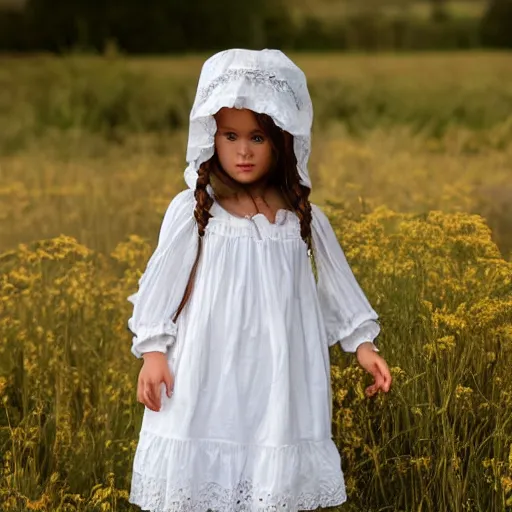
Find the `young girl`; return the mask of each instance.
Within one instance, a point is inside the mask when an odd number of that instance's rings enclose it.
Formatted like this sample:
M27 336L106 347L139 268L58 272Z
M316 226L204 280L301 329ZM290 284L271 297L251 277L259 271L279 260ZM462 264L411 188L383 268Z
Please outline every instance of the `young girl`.
M307 167L311 143L312 106L303 72L280 51L232 49L210 57L203 66L191 115L185 179L189 189L179 193L171 202L164 217L157 246L139 282L138 292L128 298L135 305L127 326L133 333L132 354L145 360L138 381L138 401L146 405L133 467L130 502L152 512L298 511L338 505L347 500L341 461L331 433L332 406L328 347L339 342L345 351L357 354L358 361L375 379L366 394L390 390L391 376L373 341L379 332L378 317L356 281L325 213L308 200L311 188Z

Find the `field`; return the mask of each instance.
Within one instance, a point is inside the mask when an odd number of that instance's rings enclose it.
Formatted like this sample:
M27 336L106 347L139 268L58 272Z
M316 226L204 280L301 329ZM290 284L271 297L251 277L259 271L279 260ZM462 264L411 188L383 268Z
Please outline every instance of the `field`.
M381 318L382 332L377 342L395 377L391 393L370 400L362 392L370 381L350 355L331 349L334 398L334 434L342 456L350 502L339 510L396 511L503 511L512 507L512 233L512 54L469 53L465 54L298 55L291 57L305 70L315 106L314 145L309 167L313 182L312 201L327 211L358 279ZM183 176L188 117L203 56L175 58L127 58L113 53L104 57L73 55L60 59L44 55L21 58L0 57L0 395L0 502L2 512L26 510L105 511L136 510L127 504L131 464L143 410L134 393L140 364L130 353L131 338L125 327L131 305L126 301L155 245L162 216L171 198L185 187Z

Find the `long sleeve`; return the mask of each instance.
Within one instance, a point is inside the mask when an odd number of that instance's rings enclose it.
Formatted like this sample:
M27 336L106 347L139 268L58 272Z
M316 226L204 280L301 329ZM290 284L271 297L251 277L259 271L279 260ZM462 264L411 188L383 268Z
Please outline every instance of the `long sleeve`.
M172 319L182 299L196 255L198 242L198 235L193 211L195 207L194 190L188 189L177 194L170 203L164 216L159 235L157 247L148 261L146 268L138 283L138 291L127 298L134 306L132 314L128 321L128 328L133 334L131 353L140 359L143 353L154 351L166 352L176 339L177 325Z
M328 344L333 345L339 341L343 350L347 352L356 352L358 346L364 342L373 342L380 331L377 314L371 306L355 277L348 263L342 248L326 215L317 205L312 204L312 233L318 279L317 286L318 295L327 331ZM379 351L375 345L372 350Z

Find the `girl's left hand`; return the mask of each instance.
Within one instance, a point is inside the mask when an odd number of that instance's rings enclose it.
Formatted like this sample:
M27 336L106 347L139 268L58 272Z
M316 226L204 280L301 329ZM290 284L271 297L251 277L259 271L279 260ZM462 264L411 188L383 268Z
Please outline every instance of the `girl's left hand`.
M374 383L366 388L365 392L368 397L372 396L380 390L384 392L388 392L391 386L392 378L386 361L372 349L372 345L365 342L358 346L356 354L359 364L369 373L374 377Z

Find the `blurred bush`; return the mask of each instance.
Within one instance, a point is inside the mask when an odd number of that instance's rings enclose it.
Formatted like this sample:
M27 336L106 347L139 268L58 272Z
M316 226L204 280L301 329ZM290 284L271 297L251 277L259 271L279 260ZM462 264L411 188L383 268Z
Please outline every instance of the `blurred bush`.
M46 135L52 130L98 133L113 141L122 141L127 134L173 132L188 128L188 119L195 92L202 58L150 59L131 60L121 57L85 57L70 54L64 58L45 57L20 59L3 58L0 62L0 115L3 125L0 134L0 148L4 153L20 149L32 140ZM485 130L508 120L512 109L512 96L507 85L512 76L509 57L489 54L441 58L431 57L419 61L413 57L383 57L377 62L354 57L342 61L335 54L305 57L293 56L306 72L315 110L315 125L323 128L334 122L343 122L354 136L376 126L407 125L413 130L440 137L453 125ZM456 68L457 80L452 79Z
M273 47L288 50L336 50L365 51L390 50L451 50L476 48L485 46L510 48L511 0L491 0L484 16L467 14L452 14L444 5L434 6L430 18L408 13L414 1L405 4L409 9L402 8L390 15L386 10L386 2L381 5L362 5L344 15L319 16L312 10L298 13L295 5L285 0L264 0L253 3L241 2L237 0L190 0L186 2L170 2L163 0L147 0L142 7L138 0L126 0L122 2L105 1L101 7L86 0L78 0L70 3L65 0L28 0L24 10L0 10L0 50L28 51L43 50L62 53L78 48L91 52L103 52L113 43L123 52L144 54L211 51L232 47L258 48Z
M493 47L512 48L512 0L491 0L488 8L483 18L481 26L482 38L483 43L487 46Z
M479 27L480 23L478 19L457 17L435 22L428 20L402 17L388 18L381 15L377 12L371 11L351 16L341 20L323 21L313 16L306 17L296 28L297 32L291 48L299 50L317 50L321 51L338 50L358 51L441 50L471 49L480 47Z

